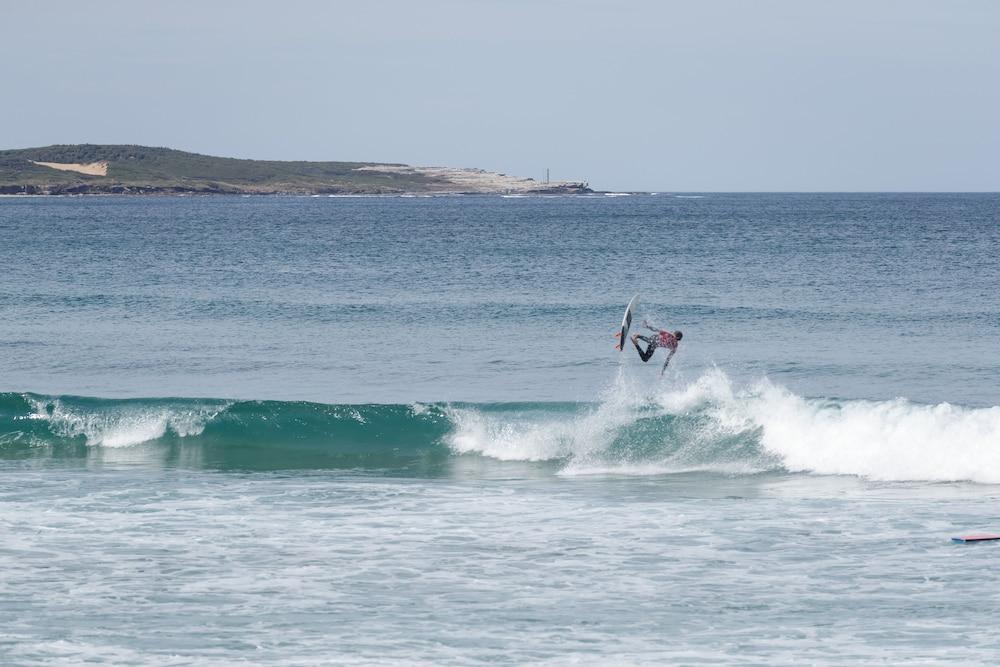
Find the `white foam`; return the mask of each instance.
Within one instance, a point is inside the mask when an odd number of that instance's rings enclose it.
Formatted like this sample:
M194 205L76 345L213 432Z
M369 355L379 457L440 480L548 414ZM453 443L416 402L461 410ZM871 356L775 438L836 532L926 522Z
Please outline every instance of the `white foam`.
M448 409L448 415L456 426L448 438L448 445L457 453L477 453L501 460L541 461L564 457L571 453L573 422L551 421L546 423L536 424L521 420L507 418L497 418L473 409Z
M91 410L66 405L62 400L56 399L45 401L32 399L33 409L32 419L48 420L50 429L54 434L64 437L84 437L88 446L117 447L128 447L161 438L169 431L181 437L197 435L203 432L206 424L228 406L168 407L136 406L122 405L106 410Z
M456 426L449 438L447 443L458 453L474 452L502 460L542 461L572 457L579 458L603 450L616 430L632 421L637 398L634 389L630 390L620 370L615 388L608 391L596 409L580 414L547 416L540 418L525 415L512 417L510 413L491 414L472 409L448 409L448 416Z
M603 474L648 475L707 470L731 474L749 474L777 466L793 472L854 475L880 481L966 481L1000 484L1000 407L968 408L948 404L922 405L902 399L883 401L807 399L765 379L738 389L722 370L712 369L691 383L675 389L646 392L621 372L596 408L580 413L536 416L457 409L449 413L456 426L448 442L457 453L473 452L503 460L567 460L562 475ZM622 429L640 421L663 418L663 434L645 434L643 438L662 438L661 448L634 455L610 450L618 437L618 449L622 449Z
M776 457L785 469L795 472L856 475L879 481L971 481L1000 484L1000 407L968 408L947 404L923 405L902 399L884 401L807 399L765 379L739 391L722 372L714 369L687 388L660 396L660 403L667 410L692 409L702 400L710 420L706 429L715 429L718 435L757 432L762 453Z
M724 372L716 367L707 371L695 381L679 389L664 391L654 396L657 403L669 414L679 415L707 404L726 404L734 401L735 397L731 382Z
M760 467L744 463L717 463L702 465L670 465L662 463L634 464L630 463L600 464L574 464L564 467L557 474L564 477L603 476L620 476L624 477L649 476L706 472L728 475L749 475L763 472Z
M1000 483L1000 407L964 408L948 404L920 405L901 399L889 401L851 401L840 403L804 399L781 387L762 382L758 396L748 402L747 409L751 419L762 428L761 443L764 449L780 457L786 469L827 474L847 474L888 481L920 480L933 481L967 480L988 483Z

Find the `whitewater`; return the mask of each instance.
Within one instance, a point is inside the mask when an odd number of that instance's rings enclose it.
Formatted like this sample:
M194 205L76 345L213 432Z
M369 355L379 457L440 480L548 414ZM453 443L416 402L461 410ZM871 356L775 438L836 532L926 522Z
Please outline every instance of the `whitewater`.
M1000 650L992 628L999 587L996 544L956 545L953 535L1000 531L1000 350L996 342L1000 295L1000 199L995 195L739 195L682 193L620 197L293 198L8 198L0 202L0 652L2 664L772 664L996 664ZM668 373L612 346L625 301L641 292L638 318L685 331Z
M1000 484L1000 407L966 408L949 404L921 405L902 399L883 401L807 399L765 379L738 389L724 372L715 368L685 387L646 387L620 372L599 404L537 403L369 405L231 401L204 399L152 399L108 400L16 394L0 395L0 444L6 453L41 458L54 454L89 456L93 448L147 447L168 457L171 449L200 450L199 465L229 467L227 449L237 450L248 469L282 469L293 454L301 456L300 467L376 469L405 475L415 460L474 454L499 461L552 462L557 475L652 475L696 471L751 475L771 471L857 476L880 481L966 481ZM191 456L176 459L175 465L191 465ZM258 461L245 450L257 451Z

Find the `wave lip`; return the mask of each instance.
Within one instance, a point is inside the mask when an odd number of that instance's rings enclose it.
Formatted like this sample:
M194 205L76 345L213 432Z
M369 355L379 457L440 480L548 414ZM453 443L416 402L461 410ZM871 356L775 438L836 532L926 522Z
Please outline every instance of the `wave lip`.
M54 436L67 439L82 437L88 446L127 447L159 439L170 433L178 437L185 437L201 434L208 423L228 407L228 403L215 402L125 401L101 404L90 399L88 409L70 405L62 398L44 398L28 395L26 399L33 411L27 418L45 421Z
M52 457L87 458L95 451L140 447L159 448L168 464L255 470L344 468L410 474L444 475L459 456L546 465L540 469L568 477L602 474L644 476L700 471L728 475L751 475L769 471L830 475L851 475L879 481L966 481L1000 484L1000 407L974 408L947 404L925 405L899 399L885 401L809 399L767 380L737 387L723 371L714 368L686 385L648 387L622 371L595 403L412 404L327 405L319 403L204 399L104 399L28 394L0 394L0 458Z
M132 399L118 400L67 396L49 397L33 394L0 394L0 458L92 458L101 452L121 451L127 448L154 448L163 454L155 459L167 465L192 466L216 469L264 470L341 468L371 470L432 469L448 452L441 442L448 424L439 407L414 405L329 405L305 402L259 401L234 401L214 399Z

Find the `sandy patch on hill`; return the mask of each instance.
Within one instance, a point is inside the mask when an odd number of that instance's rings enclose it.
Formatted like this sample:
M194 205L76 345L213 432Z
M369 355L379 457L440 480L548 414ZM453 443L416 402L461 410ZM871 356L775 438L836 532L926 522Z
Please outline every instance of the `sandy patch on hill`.
M405 174L419 174L451 184L444 191L493 193L497 192L518 193L529 193L561 186L576 186L581 184L573 182L557 181L546 183L529 178L516 177L480 169L439 167L416 167L405 165L372 165L358 168L357 171L366 171Z
M90 163L59 163L30 161L35 164L63 171L70 171L88 175L99 176L106 176L109 164L107 161L102 161Z

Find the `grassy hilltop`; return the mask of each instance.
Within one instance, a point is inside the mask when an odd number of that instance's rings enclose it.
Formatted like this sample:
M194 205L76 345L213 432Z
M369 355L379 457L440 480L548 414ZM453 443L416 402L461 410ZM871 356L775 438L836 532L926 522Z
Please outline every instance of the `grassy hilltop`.
M584 183L559 183L549 184L471 169L421 168L398 164L347 162L264 161L214 157L170 149L130 145L104 145L80 144L0 151L0 194L167 194L172 193L231 194L376 194L418 192L522 192L529 193L590 191Z

